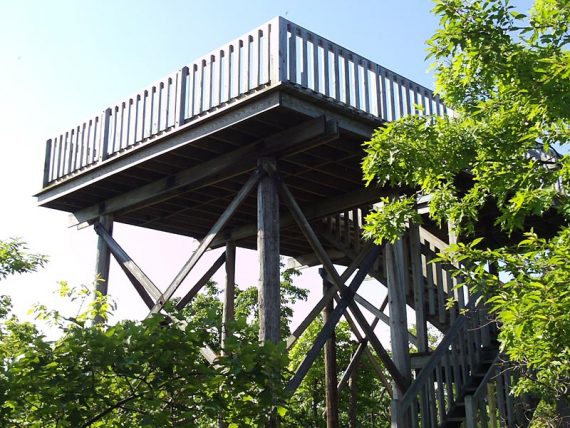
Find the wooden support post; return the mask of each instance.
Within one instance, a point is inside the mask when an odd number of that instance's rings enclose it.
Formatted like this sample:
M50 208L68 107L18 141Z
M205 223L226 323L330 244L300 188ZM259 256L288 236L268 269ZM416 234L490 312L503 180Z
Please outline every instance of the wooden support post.
M108 291L108 286L111 251L107 244L100 235L97 242L95 275L96 275L95 291L97 297L98 293L107 297ZM99 218L99 222L109 235L112 235L113 223L112 216L108 215L104 215ZM97 315L94 322L98 324L103 323L104 319Z
M273 179L266 174L259 179L258 190L257 210L258 220L258 232L257 243L259 258L260 275L258 288L259 318L260 325L259 338L262 343L269 341L276 343L280 340L280 304L279 225L279 203L278 192ZM258 166L263 169L266 165L276 168L274 159L259 159Z
M404 265L404 251L402 239L393 244L388 243L385 245L387 281L389 300L390 324L392 352L393 359L399 372L408 383L411 379L411 362L409 352L408 332L406 311L405 278L404 274L408 272ZM405 391L395 383L394 386L394 398L401 401ZM402 421L405 426L412 426L409 423L409 412L405 415L392 415L393 420L395 418ZM394 411L399 406L393 406Z
M349 428L357 428L357 417L358 413L357 404L358 392L357 387L358 361L355 367L350 376L349 381L350 400L349 403Z
M234 321L235 315L235 308L234 304L235 294L235 265L236 245L234 241L228 241L226 244L226 260L225 264L226 268L226 284L224 292L223 313L221 347L223 353L227 338L230 333L228 326L230 323Z
M326 406L326 414L327 428L339 428L338 409L337 373L336 354L336 338L334 329L326 342L324 349L325 376ZM327 323L334 308L332 299L323 310L323 323ZM333 285L324 278L325 272L321 267L320 273L323 278L323 294L327 294L330 289L335 289Z

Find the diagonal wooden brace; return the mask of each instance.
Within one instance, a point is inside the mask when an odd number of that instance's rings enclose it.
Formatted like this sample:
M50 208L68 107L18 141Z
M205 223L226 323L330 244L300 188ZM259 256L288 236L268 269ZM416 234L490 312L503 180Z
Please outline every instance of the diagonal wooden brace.
M160 291L155 285L112 237L99 222L94 224L94 231L104 240L110 251L141 297L150 309L155 305L155 301L159 299L161 295Z
M183 309L196 295L226 261L226 253L222 253L218 258L208 270L196 283L186 295L177 303L176 307L177 311Z
M291 394L295 392L320 352L325 343L329 338L352 299L354 294L358 289L362 283L368 271L371 267L380 253L380 247L374 246L364 261L361 268L353 279L342 298L330 316L328 322L324 325L304 359L298 368L296 372L287 385L286 390Z
M323 296L299 325L291 334L287 340L287 349L291 349L298 339L322 310L333 298L337 292L336 288L330 288ZM343 283L351 276L361 263L372 247L372 243L370 243L361 251L357 257L343 273L341 276Z
M328 275L332 278L332 283L338 288L344 300L344 294L347 293L347 286L342 282L338 273L312 228L288 188L282 181L275 170L269 168L265 170L275 179L285 202L288 206L296 222L310 245L322 264ZM356 320L370 341L372 346L390 373L396 384L403 392L407 389L409 382L400 372L397 368L387 352L374 333L361 311L351 297L348 301L348 306L351 310Z
M225 225L258 182L259 180L259 174L256 170L246 182L232 201L207 234L202 240L197 248L187 262L183 266L172 282L161 296L160 300L151 309L149 316L160 311L163 307L165 302L169 300L208 248L212 242Z

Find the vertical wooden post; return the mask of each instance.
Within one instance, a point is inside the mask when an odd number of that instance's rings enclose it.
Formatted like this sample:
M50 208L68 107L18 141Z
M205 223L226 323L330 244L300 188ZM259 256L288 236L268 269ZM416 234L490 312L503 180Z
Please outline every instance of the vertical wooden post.
M349 405L349 428L357 428L357 417L358 413L357 404L358 391L357 387L358 365L358 361L350 376L349 381L350 400Z
M96 295L100 294L106 296L108 293L108 286L110 262L111 251L103 239L99 236L97 241L96 260L95 272L96 278L95 289ZM111 215L104 215L99 218L99 222L103 228L107 231L109 235L112 235L113 225L113 221ZM95 323L99 324L104 321L101 317L97 316L94 321Z
M224 292L223 313L221 347L223 353L227 338L230 333L228 325L234 320L235 314L235 308L234 304L235 294L235 263L236 245L234 241L226 241L226 259L225 263L226 271L226 284Z
M392 357L395 364L401 374L407 381L411 380L411 364L409 350L406 305L406 291L407 269L405 265L404 248L401 238L394 244L387 243L385 246L386 262L386 272L388 289L391 339ZM409 412L405 415L392 414L392 421L401 420L404 426L410 426ZM396 401L401 400L405 392L399 388L394 383L393 392L393 396ZM395 403L391 409L397 413L399 407Z
M261 173L261 177L258 184L257 207L258 230L257 241L259 264L258 300L259 314L259 340L263 343L270 342L277 343L280 339L280 265L279 242L279 205L278 190L275 182L265 171L264 166L276 170L276 163L274 159L264 158L258 160L258 167ZM278 415L273 412L266 426L272 428L279 427Z
M339 428L338 409L337 373L336 356L336 339L334 330L325 344L324 349L325 377L325 390L326 414L327 428ZM329 321L329 318L334 308L333 298L323 309L323 320L325 324ZM326 294L333 285L325 279L326 274L324 269L321 268L319 272L323 279L323 293Z
M258 289L259 317L260 323L259 338L262 343L269 341L276 343L280 340L280 308L279 223L279 206L278 191L272 178L265 173L260 180L258 186L257 212L258 218L258 229L257 244L259 259L260 274ZM275 169L275 159L260 159L257 166L262 170L264 164L271 164Z

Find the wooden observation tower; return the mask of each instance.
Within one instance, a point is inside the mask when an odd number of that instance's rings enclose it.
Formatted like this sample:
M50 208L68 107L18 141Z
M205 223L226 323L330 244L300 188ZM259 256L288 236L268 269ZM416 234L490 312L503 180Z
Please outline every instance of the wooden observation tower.
M376 246L361 239L362 218L382 196L398 194L397 188L364 188L361 177L362 144L378 126L405 115L424 114L447 115L445 105L427 89L283 18L275 18L102 112L47 141L43 188L37 196L41 206L67 211L77 227L92 225L98 236L98 272L106 280L112 253L152 313L158 312L173 295L207 249L225 247L226 251L178 303L179 309L188 303L212 274L224 265L227 273L224 301L224 323L233 318L235 247L258 249L260 269L260 341L286 340L289 348L317 315L336 301L321 334L288 385L293 394L340 318L345 317L360 343L352 362L364 356L383 363L393 382L392 427L512 427L524 424L524 407L509 394L513 373L498 367L499 353L495 331L484 310L465 288L456 288L448 265L429 262L450 243L447 231L425 226L412 226L397 244ZM111 236L114 221L197 238L199 246L164 292L157 288ZM279 338L279 255L292 257L305 265L322 265L323 280L329 290L289 338ZM380 305L374 305L357 293L366 274L388 289L388 298ZM388 323L391 334L391 355L373 331L378 322ZM427 324L437 327L444 337L435 350L428 347ZM340 386L356 364L351 363L348 368L339 367L338 379ZM210 348L202 351L210 363L217 356ZM417 335L408 333L409 320L417 326ZM371 325L366 319L364 310L375 315ZM332 380L327 391L333 395L337 386ZM341 275L335 266L348 266ZM334 412L334 403L330 400L329 415ZM99 287L106 293L106 281ZM449 298L456 303L446 307ZM337 373L327 373L334 380Z

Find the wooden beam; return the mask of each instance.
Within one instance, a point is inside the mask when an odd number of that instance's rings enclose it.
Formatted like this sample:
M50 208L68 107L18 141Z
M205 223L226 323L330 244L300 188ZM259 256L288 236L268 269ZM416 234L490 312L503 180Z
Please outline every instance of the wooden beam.
M287 341L287 349L289 350L317 316L323 309L326 304L331 301L337 292L336 288L328 290L305 318L291 334ZM340 277L344 284L348 279L360 265L372 247L372 242L365 247L353 261L349 267L348 266Z
M324 351L325 379L325 394L326 414L327 428L339 428L337 379L336 343L336 337L334 329L325 344ZM323 323L327 323L334 309L333 301L331 301L323 308ZM325 296L329 289L335 290L335 287L323 277L323 293Z
M236 246L235 241L227 241L225 254L226 278L226 285L224 291L224 293L222 327L221 349L224 350L227 338L230 334L229 325L235 320L235 268Z
M390 317L383 312L363 297L358 294L356 294L354 298L356 302L363 306L366 309L376 317L374 318L383 322L388 325L390 325ZM408 339L413 345L418 346L418 338L408 331Z
M379 189L372 187L368 187L361 190L355 191L347 194L343 194L314 204L309 206L303 207L303 212L306 218L310 220L322 217L369 203L376 201L381 197L393 195L394 191L390 189ZM236 228L230 232L227 238L236 241L255 236L257 232L257 224L251 224ZM292 214L286 214L281 217L280 224L280 228L283 229L290 227L296 224ZM224 245L226 238L221 236L213 241L212 246L214 248Z
M258 306L259 308L259 338L262 343L269 342L277 343L280 339L280 279L279 232L279 202L278 193L273 179L266 173L259 179L257 201L258 234L257 243L259 262ZM268 166L275 168L276 164L274 159L260 159L259 164L260 170Z
M347 367L343 373L339 382L338 381L337 389L339 393L340 393L349 380L353 372L356 368L364 351L368 345L367 344L367 340L363 340L361 343L360 341L356 350L353 354L349 363Z
M100 235L97 242L95 273L96 279L95 287L96 299L100 293L102 296L107 296L108 292L109 272L110 266L110 259L111 253L109 247ZM113 223L112 216L106 215L99 218L99 222L111 237L113 228ZM104 322L103 318L97 315L94 321L96 324L100 324Z
M257 183L259 179L259 175L256 171L247 181L223 213L200 243L198 247L187 262L183 266L172 282L151 310L150 315L159 312L165 304L172 296L186 277L208 248L213 240L222 229L253 188Z
M217 157L211 160L135 189L92 206L77 211L70 216L70 227L92 221L102 214L118 213L151 205L174 196L179 189L192 185L193 190L245 172L254 169L258 158L262 156L289 154L301 149L325 143L338 138L338 128L336 122L328 121L323 116L302 123L295 127Z
M343 297L347 291L346 287L342 282L337 272L317 237L294 198L285 184L278 178L276 170L269 168L267 172L276 179L280 191L294 218L313 250L319 257L324 268L331 277L333 283L338 289ZM408 382L400 373L387 352L371 329L364 316L351 296L347 304L350 308L357 321L369 339L372 346L385 365L394 380L403 391L407 388Z
M322 348L350 303L354 294L358 289L362 283L368 271L372 266L380 252L379 247L374 246L369 253L363 263L362 267L355 275L350 285L346 290L342 298L319 333L314 341L312 346L288 383L286 389L290 394L294 393L300 384L320 352Z
M385 246L387 279L389 302L390 324L392 356L398 369L402 376L406 379L406 383L409 383L411 379L411 365L409 353L408 332L406 310L406 290L404 272L407 272L404 265L403 243L401 239L394 244L386 243ZM395 386L394 397L399 400L407 390L396 383Z
M156 300L160 298L161 292L120 246L100 223L95 223L94 228L99 237L104 241L124 272L148 307L151 308L154 306Z
M63 196L71 193L116 174L127 169L204 138L211 136L240 122L256 116L266 111L277 108L281 104L279 93L275 92L266 96L252 100L246 104L242 104L221 115L214 117L208 115L177 128L172 132L167 132L158 137L148 141L134 150L129 150L120 155L115 155L102 163L98 163L88 168L86 172L73 179L51 184L48 188L44 189L37 194L39 205L45 205Z
M222 253L203 276L199 279L186 295L177 303L176 308L177 310L181 310L187 305L191 302L196 295L218 270L221 266L226 261L227 253Z

